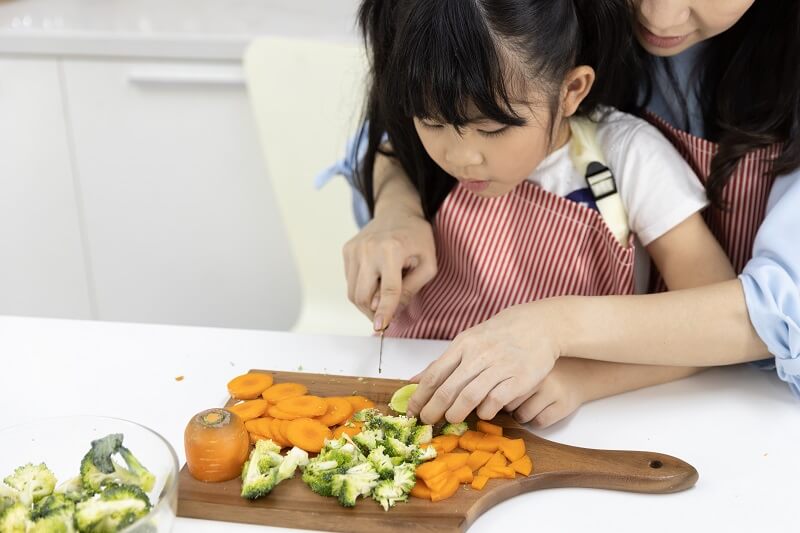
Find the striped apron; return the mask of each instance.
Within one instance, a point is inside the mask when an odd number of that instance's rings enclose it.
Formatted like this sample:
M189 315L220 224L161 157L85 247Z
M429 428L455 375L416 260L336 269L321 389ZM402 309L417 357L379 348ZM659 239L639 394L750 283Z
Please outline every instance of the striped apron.
M482 198L457 185L443 202L434 219L433 228L437 249L438 273L397 315L386 331L388 336L440 339L452 339L460 332L488 319L507 307L557 295L588 295L631 294L634 290L634 250L631 236L628 247L620 245L598 212L573 201L560 197L526 181L509 193L500 197Z
M730 209L722 210L711 206L704 211L703 216L707 224L729 258L736 272L740 273L752 255L752 249L756 234L765 216L768 197L775 178L769 174L770 162L781 154L782 144L774 144L767 147L753 151L739 161L730 180L723 191L723 200ZM717 144L675 128L656 115L648 113L645 117L667 137L689 164L704 185L710 173L711 162L718 149ZM651 293L666 290L662 279L654 269L655 275L651 275Z

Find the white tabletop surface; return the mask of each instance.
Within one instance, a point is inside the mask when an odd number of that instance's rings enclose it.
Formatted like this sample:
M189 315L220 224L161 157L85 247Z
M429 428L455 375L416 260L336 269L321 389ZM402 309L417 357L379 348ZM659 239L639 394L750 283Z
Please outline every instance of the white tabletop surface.
M746 367L712 370L689 379L588 404L567 420L538 434L549 439L573 445L598 448L651 450L675 455L694 465L701 475L696 488L673 495L643 495L588 489L546 490L519 496L495 507L478 519L470 531L611 531L615 532L668 531L796 531L797 480L800 473L800 405L775 375ZM154 429L171 441L183 463L182 433L188 418L197 411L224 403L226 383L232 376L252 368L316 372L377 377L377 339L364 337L304 336L286 333L7 317L0 317L0 352L4 361L0 377L1 427L40 417L75 414L98 414L131 419ZM386 339L383 377L408 378L440 353L445 343ZM253 526L178 518L175 533L234 532L257 531ZM37 381L33 389L50 393L31 396L31 380Z

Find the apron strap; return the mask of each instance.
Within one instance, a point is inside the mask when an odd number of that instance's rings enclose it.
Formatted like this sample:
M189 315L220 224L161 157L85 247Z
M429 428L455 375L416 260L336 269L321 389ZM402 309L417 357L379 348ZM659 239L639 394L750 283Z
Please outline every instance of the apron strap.
M599 211L606 224L621 246L627 247L630 233L627 215L621 197L618 192L613 174L608 167L603 153L597 141L597 126L595 122L583 117L572 117L569 121L572 136L570 150L570 157L577 171L584 175Z

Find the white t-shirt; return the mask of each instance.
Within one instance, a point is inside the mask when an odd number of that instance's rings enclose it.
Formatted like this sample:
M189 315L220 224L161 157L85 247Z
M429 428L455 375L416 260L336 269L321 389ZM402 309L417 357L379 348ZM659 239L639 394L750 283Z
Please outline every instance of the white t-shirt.
M654 127L645 121L628 114L614 110L605 114L597 126L597 140L617 184L617 188L628 215L629 226L637 238L636 273L636 292L644 292L647 287L650 259L643 248L709 204L704 189L693 171L668 140ZM569 155L570 142L547 156L528 179L551 193L594 207L585 177L577 171Z

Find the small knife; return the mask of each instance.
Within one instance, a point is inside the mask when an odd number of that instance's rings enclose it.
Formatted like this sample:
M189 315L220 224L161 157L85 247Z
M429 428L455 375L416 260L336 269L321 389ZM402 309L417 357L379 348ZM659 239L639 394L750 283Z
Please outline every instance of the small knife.
M380 339L379 356L379 360L378 373L381 374L382 370L382 359L383 345L385 328L380 331Z

